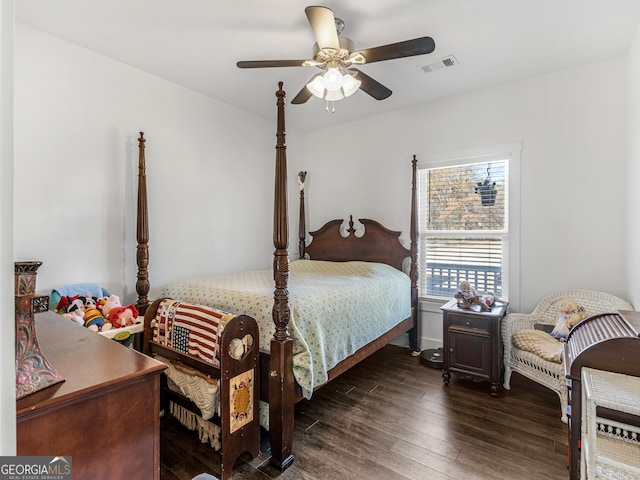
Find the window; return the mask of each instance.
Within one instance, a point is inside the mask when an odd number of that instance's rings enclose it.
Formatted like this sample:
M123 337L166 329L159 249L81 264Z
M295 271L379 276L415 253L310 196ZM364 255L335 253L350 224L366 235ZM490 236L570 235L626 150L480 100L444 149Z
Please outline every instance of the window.
M502 298L509 298L509 269L508 261L512 234L510 230L509 211L511 190L510 169L515 160L513 153L507 150L503 153L452 156L449 161L420 166L418 172L419 224L419 281L420 297L450 298L457 292L460 281L467 280L481 293L492 292Z

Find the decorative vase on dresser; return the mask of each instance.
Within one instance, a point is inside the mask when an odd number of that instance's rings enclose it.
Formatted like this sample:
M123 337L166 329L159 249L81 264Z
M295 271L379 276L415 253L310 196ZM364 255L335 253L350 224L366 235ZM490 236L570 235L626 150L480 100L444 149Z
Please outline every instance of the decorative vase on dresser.
M39 347L36 332L34 316L36 312L46 311L48 306L48 298L35 295L37 270L43 262L37 261L28 261L26 262L15 262L15 313L16 329L15 333L16 341L16 398L18 399L66 380L55 369L46 358Z

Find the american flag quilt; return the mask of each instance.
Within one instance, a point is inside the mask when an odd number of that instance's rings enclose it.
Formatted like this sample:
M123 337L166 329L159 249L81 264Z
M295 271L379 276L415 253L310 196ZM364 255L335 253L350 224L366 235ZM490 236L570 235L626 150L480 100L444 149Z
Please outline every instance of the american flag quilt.
M235 315L223 311L200 305L185 303L165 298L161 303L157 310L153 332L153 340L162 345L219 367L220 357L220 336L225 326Z

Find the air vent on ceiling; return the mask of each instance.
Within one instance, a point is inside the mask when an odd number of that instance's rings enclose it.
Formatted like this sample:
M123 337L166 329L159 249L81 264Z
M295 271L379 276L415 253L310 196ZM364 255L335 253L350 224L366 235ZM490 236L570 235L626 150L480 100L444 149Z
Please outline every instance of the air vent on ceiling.
M424 72L427 73L447 67L450 67L458 64L457 59L452 55L447 56L436 61L421 67Z

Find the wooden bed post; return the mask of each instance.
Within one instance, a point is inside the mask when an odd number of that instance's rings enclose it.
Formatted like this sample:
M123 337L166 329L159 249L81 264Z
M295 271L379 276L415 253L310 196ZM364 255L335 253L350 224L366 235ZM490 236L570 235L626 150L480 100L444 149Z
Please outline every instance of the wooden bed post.
M417 282L418 278L417 254L418 246L417 217L417 157L413 154L412 167L411 213L410 230L410 253L411 265L410 269L412 314L414 319L414 326L409 332L409 341L410 349L415 352L419 351L419 333L418 290Z
M273 239L275 248L273 266L275 286L272 315L275 326L275 333L270 345L269 388L269 422L271 449L271 464L282 472L293 462L292 450L294 419L294 386L292 350L293 343L287 328L290 316L288 285L289 272L288 243L288 212L286 149L285 138L284 106L286 93L282 88L284 83L279 82L279 88L276 93L277 101L277 134L274 201Z
M137 297L137 309L140 315L144 314L149 305L149 301L147 296L150 288L148 278L148 271L147 269L149 257L148 252L148 239L149 235L148 218L145 155L145 145L144 132L140 132L139 143L139 158L137 214L137 263L138 267L136 287Z
M305 255L306 233L305 206L304 187L307 171L300 171L298 174L298 179L300 192L299 203L299 258L304 259Z

